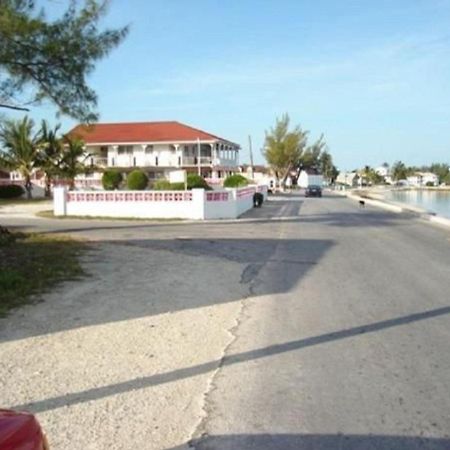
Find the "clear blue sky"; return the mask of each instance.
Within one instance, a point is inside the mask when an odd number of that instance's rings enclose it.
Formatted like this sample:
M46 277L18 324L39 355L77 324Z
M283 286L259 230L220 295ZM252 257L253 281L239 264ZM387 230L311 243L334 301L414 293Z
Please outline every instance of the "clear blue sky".
M240 143L243 148L241 161L248 160L247 135L252 135L256 160L263 162L260 152L264 139L264 131L272 126L276 117L286 112L315 138L323 132L339 169L351 169L366 164L375 165L400 159L410 164L420 164L435 161L450 161L450 0L190 0L112 0L109 13L104 23L110 25L131 24L130 34L124 43L99 64L89 83L98 91L101 122L132 121L179 120ZM34 117L55 120L52 108L35 108ZM55 10L63 1L44 2ZM62 117L63 127L68 128L75 122Z

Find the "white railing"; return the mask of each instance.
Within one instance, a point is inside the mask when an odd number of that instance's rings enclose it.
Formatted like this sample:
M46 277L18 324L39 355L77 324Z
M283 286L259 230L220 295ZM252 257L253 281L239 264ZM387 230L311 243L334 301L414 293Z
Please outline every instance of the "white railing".
M199 164L200 162L200 165L211 165L213 161L211 157L199 157L201 158L196 157L184 156L182 160L182 165L187 166L194 165L194 166Z

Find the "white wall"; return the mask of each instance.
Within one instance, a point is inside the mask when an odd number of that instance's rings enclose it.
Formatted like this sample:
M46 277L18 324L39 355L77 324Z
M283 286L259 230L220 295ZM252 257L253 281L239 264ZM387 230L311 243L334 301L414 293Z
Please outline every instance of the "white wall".
M245 188L216 191L205 191L201 189L195 189L191 191L69 191L64 187L54 187L54 215L61 216L119 217L124 218L169 218L192 219L207 219L236 218L253 207L253 196L256 191L261 192L267 199L267 186L250 186Z

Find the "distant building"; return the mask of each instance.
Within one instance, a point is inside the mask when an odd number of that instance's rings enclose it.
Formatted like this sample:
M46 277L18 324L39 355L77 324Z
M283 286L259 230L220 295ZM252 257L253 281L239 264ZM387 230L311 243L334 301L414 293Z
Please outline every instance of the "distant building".
M439 186L439 178L436 174L429 172L415 172L415 173L407 177L407 181L410 186L420 187L421 186L426 186L430 184L434 186Z
M356 187L359 185L360 179L359 175L355 172L340 172L336 180L337 183L343 185L351 187Z

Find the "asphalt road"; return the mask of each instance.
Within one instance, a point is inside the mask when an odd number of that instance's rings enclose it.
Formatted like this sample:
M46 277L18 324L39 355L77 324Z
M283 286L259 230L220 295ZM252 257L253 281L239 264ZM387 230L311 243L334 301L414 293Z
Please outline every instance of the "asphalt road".
M208 286L212 295L186 307L199 308L214 304L241 301L233 326L228 329L231 337L217 363L193 365L183 372L174 372L173 378L187 378L210 371L211 378L203 398L201 420L190 433L192 439L171 449L256 449L373 450L450 449L450 232L404 216L370 208L361 209L354 202L335 196L307 199L295 196L275 198L261 209L252 211L239 222L191 224L101 221L84 222L75 220L48 221L25 218L2 218L2 224L35 230L70 233L102 242L126 242L127 246L148 247L196 258L211 257L218 261L235 263L243 267L239 282L240 289L230 285L229 292L214 279L198 280ZM222 295L213 295L220 287Z

